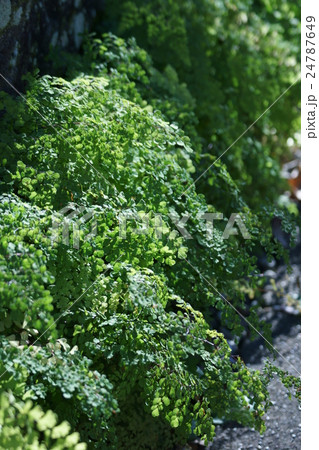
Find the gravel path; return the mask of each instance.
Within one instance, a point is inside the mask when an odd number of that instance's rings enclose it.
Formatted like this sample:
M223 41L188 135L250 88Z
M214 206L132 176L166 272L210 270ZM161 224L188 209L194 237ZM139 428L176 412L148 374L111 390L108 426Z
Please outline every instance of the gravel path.
M300 372L301 351L300 300L300 234L297 245L291 252L292 273L288 274L286 266L282 264L274 264L271 268L267 263L262 269L268 280L264 288L263 298L261 302L260 317L272 324L273 346L283 355L286 360L278 356L275 364L293 375L297 375L292 366ZM258 449L267 450L295 450L301 448L301 414L299 402L295 398L289 399L287 390L276 377L269 386L270 397L273 405L269 410L265 418L267 429L263 436L251 429L234 425L216 426L216 435L212 444L205 450L254 450ZM255 342L244 341L239 350L246 364L253 369L260 369L270 353L265 347L261 338ZM197 445L197 449L203 449L204 447Z
M300 291L300 234L297 245L291 252L290 257L292 269L290 275L284 263L260 261L260 267L267 279L259 306L259 317L272 325L273 346L286 358L277 357L275 365L287 371L292 375L299 376L293 367L300 373L301 349L301 336L300 313L301 308ZM296 398L289 399L287 390L277 377L269 385L270 398L273 404L264 419L267 429L263 435L250 428L242 427L237 424L225 424L216 426L216 435L212 444L207 447L200 440L188 444L183 450L290 450L296 450L301 448L301 416L300 405ZM264 346L264 342L261 338L253 342L248 341L247 336L242 339L240 346L236 349L236 353L241 355L247 366L253 369L261 369L264 365L266 358L271 356L269 350Z
M287 390L283 387L279 380L276 379L271 382L269 389L273 406L269 411L265 419L267 430L262 436L257 432L248 428L240 427L236 426L232 427L226 427L218 426L216 430L216 436L212 445L207 448L210 450L243 450L254 449L273 450L300 449L301 441L301 421L299 404L297 400L288 398ZM277 335L274 340L274 345L287 360L300 371L300 324L296 323L298 320L285 314L281 314L279 320L287 331L286 333ZM261 367L264 356L268 352L261 346L259 349L260 342L257 349L252 352L253 346L249 345L243 350L244 358L248 366L256 369ZM280 367L292 373L293 370L287 362L278 357L276 364ZM249 358L249 354L254 354L253 358ZM254 361L249 362L249 359Z

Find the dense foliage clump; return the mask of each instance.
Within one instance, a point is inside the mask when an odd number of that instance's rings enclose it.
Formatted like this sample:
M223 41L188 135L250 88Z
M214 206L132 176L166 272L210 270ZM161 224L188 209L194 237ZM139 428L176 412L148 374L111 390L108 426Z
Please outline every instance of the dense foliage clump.
M258 122L228 151L221 158L250 206L258 209L265 200L275 202L281 183L279 172L278 158L287 154L287 139L293 137L293 130L298 130L300 88L292 83L298 82L300 51L300 2L268 0L238 0L218 1L202 0L186 2L182 0L137 0L121 3L111 0L108 4L107 15L100 17L100 29L106 28L126 38L134 36L139 44L151 55L155 67L165 73L174 71L180 82L185 84L193 100L186 103L197 119L196 128L203 145L198 157L197 172L198 176L222 154L243 133L259 118ZM197 185L208 200L214 202L220 198L211 187L216 183L214 173L208 171ZM260 117L287 89L289 89L267 113Z
M259 322L255 310L246 306L246 290L254 292L259 282L254 252L262 245L270 255L283 255L284 251L274 239L269 226L274 208L265 200L260 202L265 184L251 201L232 177L234 166L217 162L210 180L214 193L205 197L193 184L197 164L208 141L203 131L206 118L198 113L205 110L191 84L169 57L164 68L155 53L152 58L131 39L126 41L111 34L105 34L99 38L87 37L81 55L68 55L55 62L56 71L64 73L64 77L29 77L25 100L0 94L1 155L0 210L1 374L0 383L1 399L10 413L0 416L4 442L16 442L16 448L112 448L173 448L173 444L184 443L193 434L208 440L213 438L215 419L231 420L264 431L263 415L269 406L267 386L273 371L269 366L262 372L249 370L240 358L233 358L226 337L215 327L224 326L236 340L243 333L243 316L270 340L268 325ZM223 235L229 212L242 212L251 239L246 240L240 233L227 239ZM209 232L199 215L206 212L226 214ZM186 229L191 238L187 239L178 230L178 221L189 213ZM295 380L279 373L288 388L296 388ZM292 230L288 215L278 211L288 232ZM243 154L233 154L234 161L244 165ZM72 67L65 70L65 60ZM74 218L63 219L71 212ZM233 308L241 311L241 318Z

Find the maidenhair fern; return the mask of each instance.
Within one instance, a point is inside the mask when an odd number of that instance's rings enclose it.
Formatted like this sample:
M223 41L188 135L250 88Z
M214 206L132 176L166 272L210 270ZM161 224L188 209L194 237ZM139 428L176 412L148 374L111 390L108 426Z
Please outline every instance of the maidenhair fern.
M260 241L260 222L248 207L224 166L219 163L216 187L221 193L226 179L230 186L224 192L224 201L230 205L235 200L244 213L252 240L246 241L240 235L223 240L224 219L210 235L198 215L203 212L220 213L219 205L209 205L193 184L194 162L193 141L197 147L194 116L176 119L192 137L187 136L173 121L169 96L162 104L159 96L146 96L150 76L167 91L168 80L175 79L179 96L190 99L186 87L178 85L174 71L168 68L163 75L150 68L146 77L139 65L126 65L128 48L124 48L123 63L117 62L111 71L106 63L113 53L95 40L91 50L107 56L104 63L93 57L92 74L77 76L71 80L47 76L36 79L30 78L25 102L2 93L0 100L2 139L1 145L0 254L1 329L1 391L11 392L23 402L29 397L71 425L48 425L45 440L63 438L71 448L82 448L74 434L67 436L71 426L91 448L172 448L173 444L185 442L192 433L208 440L213 438L215 419L235 420L244 425L264 431L263 415L269 406L267 387L269 376L248 369L241 359L233 360L226 338L209 325L218 322L229 328L236 339L244 329L241 319L220 295L226 296L235 307L244 311L247 276L253 289L257 287L256 266L252 251ZM76 229L70 220L67 242L61 228L53 228L57 212L66 209L90 212L90 219ZM186 228L193 239L185 239L178 231L171 217L180 219L186 212L190 215ZM270 339L268 327L258 321L255 311L246 311L247 319ZM33 417L31 403L10 405ZM147 213L150 227L145 232L134 232L141 229ZM156 214L163 216L159 236ZM272 238L265 233L262 244L269 245ZM148 55L140 51L139 57L148 65ZM125 237L121 232L121 222L126 217ZM114 46L118 41L112 36L106 43ZM0 398L8 403L9 393ZM114 53L114 61L121 57Z

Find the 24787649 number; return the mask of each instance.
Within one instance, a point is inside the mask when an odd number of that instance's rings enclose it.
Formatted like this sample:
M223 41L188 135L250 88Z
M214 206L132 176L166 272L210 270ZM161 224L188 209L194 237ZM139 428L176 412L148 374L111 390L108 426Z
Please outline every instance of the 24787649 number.
M306 19L307 23L306 28L307 28L306 37L306 67L308 70L308 72L306 72L306 78L311 77L311 78L315 78L315 40L314 42L315 34L315 29L314 31L315 23L315 17L311 16L307 16Z

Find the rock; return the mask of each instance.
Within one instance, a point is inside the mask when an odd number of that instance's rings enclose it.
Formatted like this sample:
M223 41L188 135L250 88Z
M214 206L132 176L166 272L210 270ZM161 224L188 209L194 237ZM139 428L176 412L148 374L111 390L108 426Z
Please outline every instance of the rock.
M264 272L264 276L265 276L271 279L276 279L277 277L277 275L275 271L273 270L269 270L271 269L267 270Z
M276 296L274 295L273 291L267 291L263 296L263 298L265 305L269 306L275 304L276 300Z
M6 27L10 20L11 14L11 1L9 0L0 0L0 29L2 29Z
M37 67L41 70L48 71L44 61L49 51L50 46L71 50L79 48L82 41L81 35L85 30L89 30L96 13L107 5L106 0L41 0L0 0L0 50L1 72L18 90L23 89L22 75ZM0 77L0 89L14 94L13 89Z

